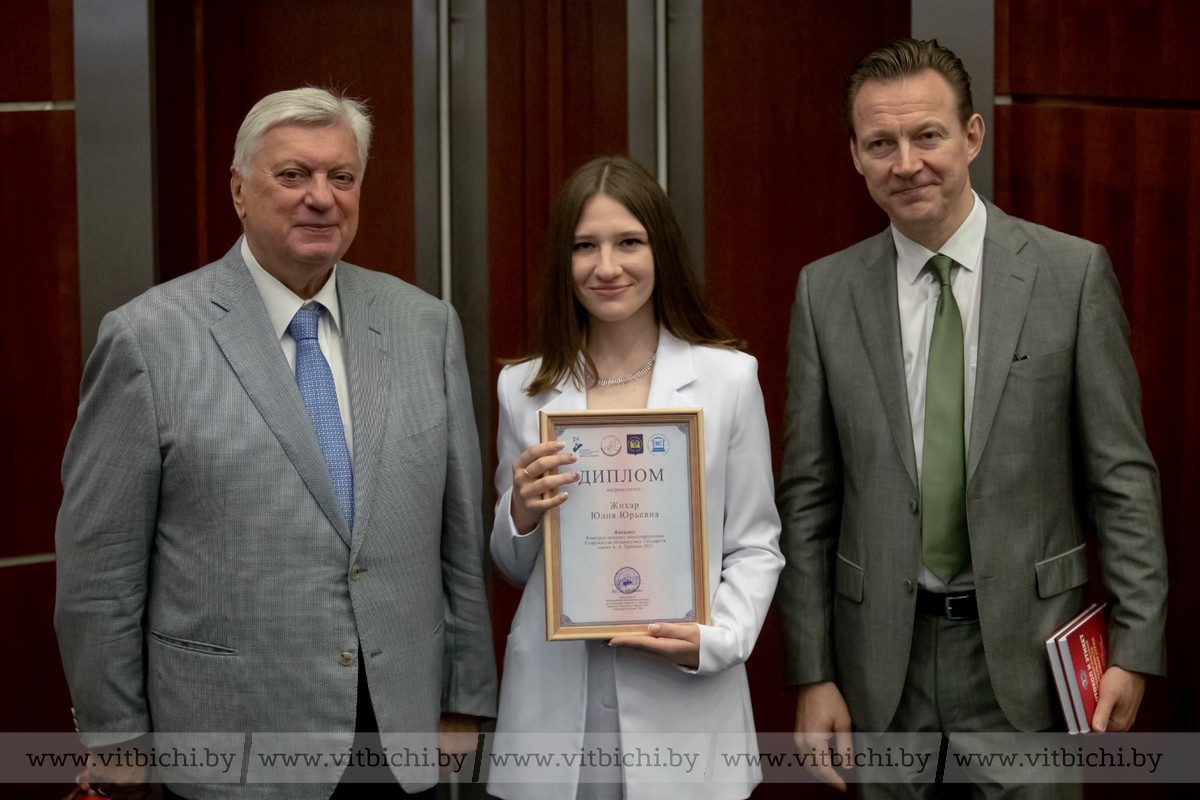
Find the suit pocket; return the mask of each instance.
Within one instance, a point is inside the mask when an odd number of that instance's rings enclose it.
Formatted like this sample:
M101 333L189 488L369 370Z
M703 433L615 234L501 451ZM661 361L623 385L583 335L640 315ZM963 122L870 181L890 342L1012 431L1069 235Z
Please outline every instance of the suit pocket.
M1010 376L1013 386L1028 386L1028 401L1035 403L1034 410L1039 412L1054 411L1066 403L1072 386L1074 363L1074 351L1070 349L1063 349L1055 351L1023 357L1011 364Z
M146 691L155 730L180 732L229 731L247 731L256 723L249 722L262 713L252 700L244 679L244 660L231 648L174 637L150 630L147 637L146 660Z
M195 653L218 656L238 656L238 650L229 647L179 638L158 632L150 629L148 636L167 646Z
M1062 374L1068 375L1072 372L1074 352L1072 349L1066 348L1044 353L1031 355L1016 355L1012 365L1012 373L1020 375L1024 374L1039 379Z
M1045 599L1086 584L1088 575L1086 552L1086 545L1082 543L1077 546L1061 554L1039 562L1035 564L1039 597Z
M835 575L835 586L838 593L847 599L860 604L863 600L864 569L850 561L839 553L836 560Z

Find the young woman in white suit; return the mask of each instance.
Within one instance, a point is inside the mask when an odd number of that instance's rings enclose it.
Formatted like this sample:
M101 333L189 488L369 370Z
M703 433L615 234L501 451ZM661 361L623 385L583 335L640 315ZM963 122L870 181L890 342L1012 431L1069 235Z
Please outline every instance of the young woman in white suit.
M774 502L769 439L756 363L708 312L668 198L648 172L627 159L612 156L587 163L568 180L552 211L545 268L540 333L531 356L503 368L499 379L498 500L490 550L501 573L524 591L508 638L494 753L549 755L549 766L493 762L488 790L501 798L745 798L762 777L750 763L728 764L721 753L758 754L745 665L762 625L783 563L778 544L780 525ZM643 634L617 636L608 641L546 641L541 519L546 511L569 500L575 457L559 442L539 443L538 410L703 407L712 624L651 624Z

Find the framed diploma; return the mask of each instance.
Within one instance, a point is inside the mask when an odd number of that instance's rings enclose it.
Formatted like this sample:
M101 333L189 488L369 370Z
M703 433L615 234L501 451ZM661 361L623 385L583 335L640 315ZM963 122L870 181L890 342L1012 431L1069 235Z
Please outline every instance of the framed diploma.
M573 467L581 479L565 488L569 500L546 514L544 532L547 640L608 638L620 633L642 633L651 622L709 622L703 419L701 409L649 409L558 412L540 412L541 441L561 440L578 458Z

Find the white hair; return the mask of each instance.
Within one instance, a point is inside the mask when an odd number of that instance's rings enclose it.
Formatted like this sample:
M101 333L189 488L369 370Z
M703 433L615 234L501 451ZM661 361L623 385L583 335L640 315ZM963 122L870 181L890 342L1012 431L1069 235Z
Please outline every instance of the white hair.
M236 136L232 166L243 177L249 176L251 162L261 147L263 135L272 127L285 123L296 123L333 126L343 123L349 125L357 143L360 170L365 171L372 130L371 120L364 103L321 88L305 87L270 94L258 101L246 115Z

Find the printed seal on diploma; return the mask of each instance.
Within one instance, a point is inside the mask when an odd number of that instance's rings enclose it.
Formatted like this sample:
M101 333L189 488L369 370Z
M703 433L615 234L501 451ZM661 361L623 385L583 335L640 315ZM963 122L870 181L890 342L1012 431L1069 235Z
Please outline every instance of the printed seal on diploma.
M642 633L651 622L710 622L703 427L701 408L540 412L541 440L572 442L580 480L565 487L569 500L546 514L544 535L547 626L547 640L609 638L620 633Z
M614 585L617 590L624 594L631 594L637 591L641 584L640 574L633 567L622 567L616 574L614 578Z

